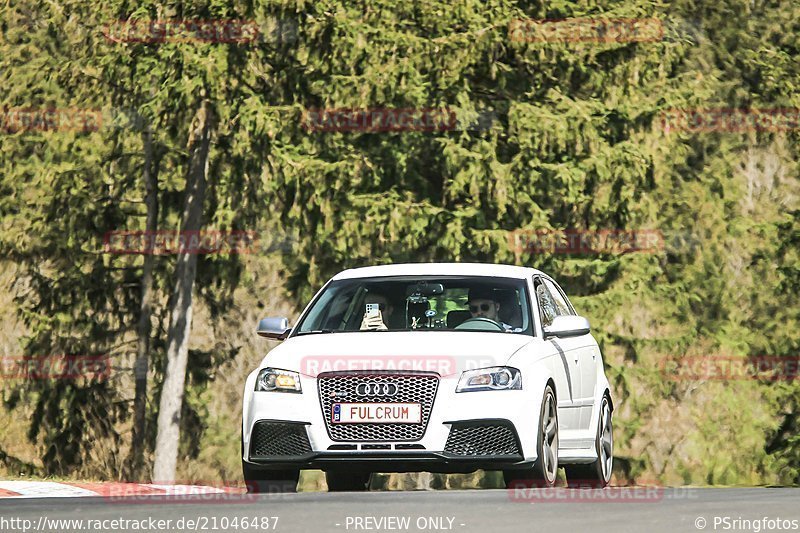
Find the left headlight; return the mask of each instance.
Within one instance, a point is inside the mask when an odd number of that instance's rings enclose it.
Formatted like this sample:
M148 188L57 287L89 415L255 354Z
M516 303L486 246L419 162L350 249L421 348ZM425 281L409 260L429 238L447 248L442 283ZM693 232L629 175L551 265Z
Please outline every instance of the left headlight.
M484 391L493 390L522 390L521 375L518 369L511 367L491 367L486 368L466 371L462 373L457 387L456 392Z
M299 373L290 371L272 368L264 368L259 372L256 382L255 391L287 392L294 393L302 393Z

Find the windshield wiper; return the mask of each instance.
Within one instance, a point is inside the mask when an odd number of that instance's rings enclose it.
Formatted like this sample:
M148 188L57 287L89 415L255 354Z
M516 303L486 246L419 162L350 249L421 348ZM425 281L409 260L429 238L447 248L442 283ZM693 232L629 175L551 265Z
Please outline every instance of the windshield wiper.
M326 329L323 329L319 330L314 330L299 332L295 335L298 336L313 334L319 334L334 333L338 332L336 330Z

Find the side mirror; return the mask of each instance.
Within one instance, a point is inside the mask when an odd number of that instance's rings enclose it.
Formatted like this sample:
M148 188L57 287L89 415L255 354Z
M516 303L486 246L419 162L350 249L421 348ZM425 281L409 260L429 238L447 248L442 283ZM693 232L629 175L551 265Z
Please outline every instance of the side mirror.
M284 317L273 317L260 320L257 330L257 335L267 338L278 340L285 340L291 331L289 324L288 319Z
M556 316L550 326L544 326L544 332L545 338L553 336L558 337L568 337L584 335L590 333L590 326L589 322L585 317L572 315L568 316Z

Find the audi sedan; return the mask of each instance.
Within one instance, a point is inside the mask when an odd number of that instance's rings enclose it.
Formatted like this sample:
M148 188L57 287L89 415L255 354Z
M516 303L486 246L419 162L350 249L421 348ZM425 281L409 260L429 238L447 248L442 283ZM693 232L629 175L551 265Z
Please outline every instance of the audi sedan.
M508 485L515 481L553 486L559 466L565 468L568 480L604 486L610 481L612 465L612 400L601 354L586 319L578 315L560 285L542 271L516 266L481 264L408 264L367 267L342 271L321 288L292 328L286 318L265 318L259 323L258 335L284 342L272 350L246 380L243 403L242 458L244 479L251 491L295 490L301 469L325 470L329 490L366 490L373 472L413 472L464 473L479 470L502 470Z

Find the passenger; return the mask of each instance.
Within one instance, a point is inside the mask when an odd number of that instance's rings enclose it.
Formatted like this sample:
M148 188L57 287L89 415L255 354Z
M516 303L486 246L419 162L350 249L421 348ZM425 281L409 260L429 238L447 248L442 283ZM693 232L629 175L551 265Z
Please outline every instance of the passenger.
M379 308L379 313L375 315L369 316L365 312L360 326L360 330L387 330L388 328L386 324L390 323L390 320L394 311L394 307L390 304L385 296L379 293L371 293L366 296L365 304L378 304Z

